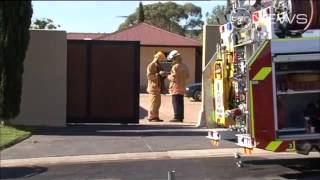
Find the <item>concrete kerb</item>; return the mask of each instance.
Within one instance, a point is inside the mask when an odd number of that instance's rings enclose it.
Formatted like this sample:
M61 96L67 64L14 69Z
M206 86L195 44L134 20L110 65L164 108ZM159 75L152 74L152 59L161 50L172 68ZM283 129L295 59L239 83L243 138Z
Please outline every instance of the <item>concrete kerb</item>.
M238 152L238 148L227 148L225 149L216 149L194 150L180 150L176 151L156 152L131 153L110 154L94 155L67 156L59 157L29 158L31 159L18 159L2 160L0 161L1 167L7 167L30 166L53 165L64 164L76 164L87 163L110 162L135 161L140 160L152 160L173 159L196 158L221 157L230 157L234 156L234 153ZM274 153L257 149L256 148L251 156L266 156L276 154ZM285 153L285 154L289 155L295 153ZM279 153L283 155L283 153Z

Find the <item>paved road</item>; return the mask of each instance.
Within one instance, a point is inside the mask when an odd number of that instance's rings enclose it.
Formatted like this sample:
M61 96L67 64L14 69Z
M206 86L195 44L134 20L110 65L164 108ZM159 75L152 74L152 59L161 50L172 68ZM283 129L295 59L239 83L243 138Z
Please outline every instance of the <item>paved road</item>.
M159 160L116 162L87 164L46 166L1 168L1 178L4 179L16 178L21 179L33 179L35 180L50 179L62 180L67 179L93 179L140 180L167 179L167 172L170 170L176 170L175 180L193 180L226 179L271 179L275 180L282 179L308 179L312 180L320 178L320 158L307 158L307 156L302 158L284 157L278 156L276 157L268 157L268 159L260 157L247 157L244 159L245 165L243 168L236 168L234 157L201 158L193 159Z

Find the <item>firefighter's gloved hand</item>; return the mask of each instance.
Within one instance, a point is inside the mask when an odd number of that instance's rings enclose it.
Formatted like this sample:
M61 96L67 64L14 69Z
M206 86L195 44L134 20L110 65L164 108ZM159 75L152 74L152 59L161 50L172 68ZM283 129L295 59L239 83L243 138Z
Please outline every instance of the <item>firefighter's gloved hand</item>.
M167 75L165 71L161 71L159 72L160 76L165 77Z

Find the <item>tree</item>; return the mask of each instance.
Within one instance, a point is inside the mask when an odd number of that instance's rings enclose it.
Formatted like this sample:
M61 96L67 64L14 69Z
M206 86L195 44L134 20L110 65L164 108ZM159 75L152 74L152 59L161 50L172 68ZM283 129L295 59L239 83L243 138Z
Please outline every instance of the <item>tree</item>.
M1 1L0 4L0 118L5 122L15 117L19 114L20 110L21 95L22 89L22 85L23 63L28 45L30 36L29 33L29 29L31 22L32 12L32 5L30 0L26 1Z
M53 24L53 20L52 20L48 18L40 18L42 19L37 19L32 23L31 28L34 29L56 29L61 26L59 25L57 25Z
M211 13L208 13L206 14L207 20L206 20L208 24L219 25L227 23L226 18L225 20L226 7L222 5L218 5L216 6L212 9Z
M140 2L139 5L139 15L138 20L139 24L140 22L144 22L145 17L144 16L144 11L142 2Z
M184 5L185 12L188 16L187 22L184 27L185 31L186 31L186 35L188 35L192 37L199 37L199 36L202 32L202 27L204 23L203 23L202 19L201 8L191 3L188 3Z
M192 4L193 3L188 3L184 5L180 5L173 2L167 2L163 3L159 2L157 3L149 4L143 6L144 12L144 22L146 22L153 25L166 30L183 35L189 35L198 34L198 31L201 31L203 23L202 18L201 12L201 8ZM126 28L139 23L139 8L137 8L136 11L128 16L124 23L119 26L119 30Z

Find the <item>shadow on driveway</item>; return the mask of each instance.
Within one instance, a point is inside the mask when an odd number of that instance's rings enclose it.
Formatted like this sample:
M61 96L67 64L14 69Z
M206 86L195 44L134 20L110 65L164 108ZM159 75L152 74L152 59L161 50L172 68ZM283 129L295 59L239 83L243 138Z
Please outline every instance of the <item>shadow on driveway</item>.
M143 125L134 124L130 125L71 125L67 127L40 127L32 134L37 135L53 135L74 136L206 136L208 132L204 131L197 131L200 129L193 126L187 125Z
M191 129L195 130L200 129L193 125L185 124L178 125L174 124L159 124L155 125L151 124L116 124L108 125L104 124L98 125L91 125L70 124L65 127L34 127L33 135L51 135L74 136L206 136L207 132L201 131L203 132L197 131L188 131ZM139 120L146 118L149 112L144 108L140 106L139 109ZM172 129L178 129L181 131L175 131ZM161 130L164 132L159 132Z
M147 117L148 115L148 111L144 108L140 106L139 107L139 119L143 119Z

